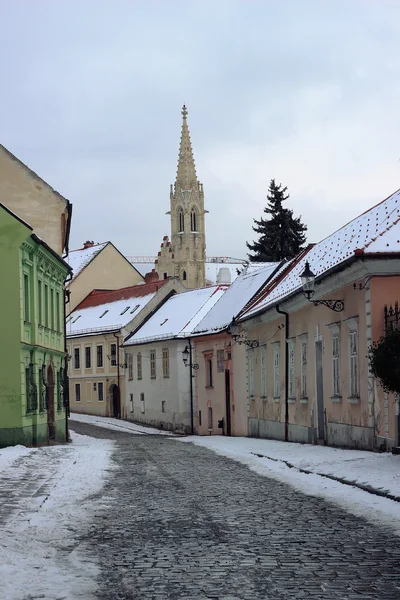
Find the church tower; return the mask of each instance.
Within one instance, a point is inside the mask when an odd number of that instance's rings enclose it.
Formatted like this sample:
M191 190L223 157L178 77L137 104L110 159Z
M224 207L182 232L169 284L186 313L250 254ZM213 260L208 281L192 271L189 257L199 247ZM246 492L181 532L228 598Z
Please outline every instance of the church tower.
M170 210L167 214L171 215L171 242L165 236L156 263L156 269L161 279L167 276L178 276L188 289L205 287L205 262L206 254L205 221L204 197L203 186L197 179L193 154L187 120L187 110L185 104L182 109L183 122L180 143L177 174L175 184L170 187Z

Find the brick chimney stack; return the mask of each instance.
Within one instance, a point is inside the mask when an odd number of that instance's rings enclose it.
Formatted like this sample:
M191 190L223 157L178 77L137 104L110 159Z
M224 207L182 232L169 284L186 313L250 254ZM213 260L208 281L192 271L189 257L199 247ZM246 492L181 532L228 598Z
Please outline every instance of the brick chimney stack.
M85 243L84 241L83 248L86 249L90 248L94 246L94 241L86 241Z
M157 272L156 273L155 269L152 269L152 271L145 274L144 279L145 279L145 283L153 283L160 280Z

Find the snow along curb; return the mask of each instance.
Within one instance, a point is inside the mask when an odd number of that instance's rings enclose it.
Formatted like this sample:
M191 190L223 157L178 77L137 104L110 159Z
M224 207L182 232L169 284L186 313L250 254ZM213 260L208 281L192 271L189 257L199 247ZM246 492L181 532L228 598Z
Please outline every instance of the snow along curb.
M251 452L251 454L260 458L264 458L276 462L284 463L288 467L304 474L311 474L320 476L343 484L348 486L357 488L370 494L386 498L400 503L400 497L384 490L375 488L366 484L361 484L354 481L350 481L340 477L329 474L326 474L299 467L283 459L273 458L259 453Z

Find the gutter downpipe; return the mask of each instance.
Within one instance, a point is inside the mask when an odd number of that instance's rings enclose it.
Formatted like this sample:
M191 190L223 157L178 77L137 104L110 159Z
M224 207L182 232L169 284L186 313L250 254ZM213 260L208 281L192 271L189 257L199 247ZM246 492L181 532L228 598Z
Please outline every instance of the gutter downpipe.
M289 329L289 313L280 309L279 304L275 308L278 313L285 316L285 441L288 441L289 412L288 393L289 384L288 380L289 372L289 358L288 351Z
M120 384L120 365L119 360L120 352L118 333L117 335L114 331L113 335L116 339L117 343L117 350L116 354L117 364L117 382L118 390L119 410L119 416L114 415L114 418L121 418L121 405Z
M190 400L191 420L191 432L193 436L194 434L194 417L193 396L193 378L192 355L192 349L191 340L190 338L188 339L189 343L189 348L190 356L189 354L190 365L189 363L190 371Z
M68 419L70 415L69 388L68 368L69 364L68 357L67 336L66 311L66 306L70 301L70 290L66 288L67 283L71 281L73 276L72 271L67 277L64 282L64 301L63 305L64 309L64 349L65 353L64 364L65 369L64 384L64 393L65 415L65 425L66 443L69 439Z

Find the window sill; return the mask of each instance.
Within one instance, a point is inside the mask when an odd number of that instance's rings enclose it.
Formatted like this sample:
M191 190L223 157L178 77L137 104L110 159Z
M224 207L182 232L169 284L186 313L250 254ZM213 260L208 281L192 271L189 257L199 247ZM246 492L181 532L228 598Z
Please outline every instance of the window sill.
M274 397L273 400L274 402L279 403L281 401L280 397Z
M263 401L267 401L267 396L261 396L261 398Z
M169 379L169 375L163 375L163 379Z
M338 395L336 395L331 397L331 401L334 403L341 403L342 401L342 396Z
M300 403L303 404L308 404L309 400L308 397L305 396L300 398Z
M354 396L356 397L348 397L348 402L351 404L360 404L360 397L358 396Z
M288 403L294 404L295 403L296 403L297 398L295 397L289 397L288 399Z
M133 378L128 378L128 381L133 381Z
M150 379L152 380L156 380L156 376L151 376Z
M215 387L212 385L206 385L205 388L208 389L212 389Z

